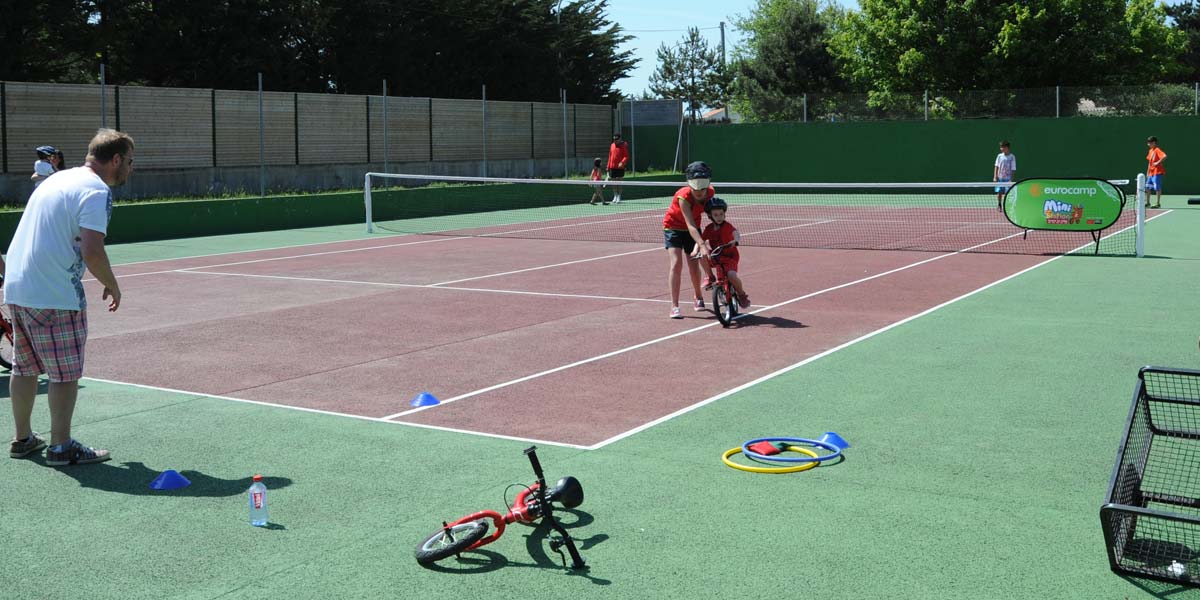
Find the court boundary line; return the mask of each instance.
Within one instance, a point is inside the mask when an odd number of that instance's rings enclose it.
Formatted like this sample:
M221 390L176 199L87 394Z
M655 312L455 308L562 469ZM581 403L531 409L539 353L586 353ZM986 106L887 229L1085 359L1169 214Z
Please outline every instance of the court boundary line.
M584 448L589 451L600 449L717 401L804 366L839 351L922 317L1022 275L1073 254L1067 253L1051 257L1024 269L906 318L824 351L751 381L717 394L694 404L690 405ZM1145 220L1148 222L1171 213L1170 209ZM1107 236L1115 236L1137 226L1130 225ZM1093 244L1087 243L1071 251L1074 253Z
M84 376L83 379L116 385L123 385L152 390L291 410L370 421L382 422L431 430L482 436L497 439L545 444L552 446L583 450L599 449L708 404L809 363L883 332L882 329L807 358L803 361L709 398L701 402L679 410L589 446L484 432L404 421L396 421L391 417L374 417L252 400L226 396ZM889 325L887 329L893 328L934 312L951 304L1050 263L1071 254L1060 254L951 300ZM966 252L970 249L931 257L927 262ZM1146 220L1147 222L1172 213L1170 208ZM1133 227L1132 225L1110 234L1117 235ZM181 259L173 258L145 262L157 262ZM1090 245L1090 243L1079 247L1073 253ZM320 242L311 245L316 245L339 242ZM234 254L247 251L215 254ZM1007 238L986 243L995 243ZM463 288L473 290L477 288ZM303 247L308 245L293 246Z
M398 421L390 421L377 417L290 405L192 391L84 376L83 379L110 384L170 393L188 395L195 397L215 399L324 415L395 425L406 425L426 429L455 433L470 434L505 440L548 445L573 449L586 450L585 446L575 444L500 434L417 423Z

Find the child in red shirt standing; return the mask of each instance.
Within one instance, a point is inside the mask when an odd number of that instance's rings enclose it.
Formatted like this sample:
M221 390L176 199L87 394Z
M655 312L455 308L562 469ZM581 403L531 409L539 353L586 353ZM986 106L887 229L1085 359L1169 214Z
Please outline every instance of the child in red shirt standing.
M705 227L702 237L709 249L740 240L740 235L736 228L726 220L727 204L723 199L714 197L706 204L706 210L711 222ZM721 250L715 260L719 261L725 270L727 275L737 294L737 300L743 309L748 309L751 305L750 297L746 294L741 280L737 273L740 255L736 245L732 245ZM705 258L701 258L708 281L714 281L709 260Z
M594 190L591 198L589 204L594 205L599 201L606 205L609 203L604 197L602 190L603 185L601 182L601 166L602 162L601 158L595 158L591 175Z

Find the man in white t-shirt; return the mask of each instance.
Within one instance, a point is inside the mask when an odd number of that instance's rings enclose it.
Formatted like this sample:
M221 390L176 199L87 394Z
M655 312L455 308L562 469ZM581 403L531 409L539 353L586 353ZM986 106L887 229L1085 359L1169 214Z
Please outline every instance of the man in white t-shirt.
M133 141L128 135L109 129L100 129L90 143L85 166L62 171L44 181L31 195L9 247L3 287L5 302L9 307L13 323L14 360L9 384L16 432L10 447L10 457L21 458L45 449L46 443L32 428L31 419L40 373L49 376L48 400L51 419L51 441L46 453L46 464L52 466L101 462L111 458L108 451L85 446L71 437L71 422L82 372L87 330L86 298L82 282L86 267L104 287L102 298L108 301L108 311L117 311L122 297L103 244L112 210L111 186L123 185L132 171Z
M1006 140L1000 142L1000 148L1001 152L997 155L994 165L993 182L1012 182L1016 169L1016 161L1015 157L1010 150L1010 143ZM1003 210L1003 199L1008 186L996 186L994 191L997 195L998 205L999 210Z

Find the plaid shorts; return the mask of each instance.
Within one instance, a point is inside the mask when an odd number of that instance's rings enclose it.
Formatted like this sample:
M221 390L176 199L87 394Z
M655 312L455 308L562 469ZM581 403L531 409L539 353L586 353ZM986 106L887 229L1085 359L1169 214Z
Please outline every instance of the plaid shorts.
M77 381L82 377L84 352L87 335L87 323L86 310L72 310L31 308L15 305L8 305L11 312L14 332L13 339L15 355L11 374L18 376L35 376L46 373L51 382L57 383Z

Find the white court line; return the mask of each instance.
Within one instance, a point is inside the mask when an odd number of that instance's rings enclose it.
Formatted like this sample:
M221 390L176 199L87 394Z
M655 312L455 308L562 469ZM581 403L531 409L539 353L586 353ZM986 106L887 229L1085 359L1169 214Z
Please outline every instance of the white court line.
M716 326L720 322L713 322L706 325L699 326L672 334L550 369L449 398L436 405L415 408L384 417L384 419L392 419L405 416L499 389L507 387L615 356ZM953 256L1023 234L1019 232L1006 237L980 244L958 251L939 255L883 272L820 290L742 314L740 318L776 308L883 277L948 257Z
M303 254L233 262L165 270L130 274L118 276L118 280L135 277L182 272L196 269L200 269L224 267L309 257L374 250L422 244L452 241L473 238L469 237L447 237L384 245ZM97 281L94 279L85 279L84 282ZM184 259L167 259L170 260L188 260Z
M583 259L516 270L460 279L430 284L429 287L434 287L483 279L528 272L601 260L661 250L661 248L656 247L640 250Z
M584 446L559 442L445 427L415 423L392 421L375 417L317 409L218 395L133 383L110 380L92 377L84 377L83 379L116 385L129 386L144 389L230 401L242 403L353 419L395 425L405 425L425 429L467 434L526 443L534 443L574 449L585 449Z
M894 323L888 325L818 354L736 387L614 436L585 448L589 450L599 449L682 415L801 367L829 355L955 303L1059 259L1070 254L1063 254L1046 260L1003 278L985 285L960 296ZM1132 225L1115 232L1108 237L1119 234L1136 226ZM1145 220L1148 221L1169 214L1170 210ZM1092 242L1076 248L1072 252L1091 246Z
M602 221L589 221L577 223L572 223L550 226L499 232L485 234L481 234L475 237L494 237L519 233L523 233L569 227L573 227L590 226L599 224L637 220L660 216L661 211L655 210L650 214L626 218L601 220ZM457 231L460 229L449 229L443 231ZM579 217L563 217L560 219L573 218L581 218ZM645 211L632 211L635 212L650 212L650 209ZM552 220L560 220L558 219L549 219Z
M270 279L306 282L357 285L397 288L450 290L505 294L604 300L630 302L643 302L670 303L666 299L624 297L515 290L446 286L438 286L431 284L412 284L317 278L289 276L210 271L188 270L179 270L178 273L185 274L225 276Z

